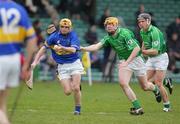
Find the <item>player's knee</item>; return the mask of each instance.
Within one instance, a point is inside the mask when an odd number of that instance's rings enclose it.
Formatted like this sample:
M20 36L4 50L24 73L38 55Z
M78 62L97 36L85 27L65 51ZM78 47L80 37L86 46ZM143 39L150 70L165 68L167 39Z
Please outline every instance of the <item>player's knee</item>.
M68 96L71 95L72 91L70 90L64 90L64 94Z
M79 86L75 86L74 88L74 92L79 92L80 91L80 87Z
M120 82L120 86L123 88L128 86L128 83Z

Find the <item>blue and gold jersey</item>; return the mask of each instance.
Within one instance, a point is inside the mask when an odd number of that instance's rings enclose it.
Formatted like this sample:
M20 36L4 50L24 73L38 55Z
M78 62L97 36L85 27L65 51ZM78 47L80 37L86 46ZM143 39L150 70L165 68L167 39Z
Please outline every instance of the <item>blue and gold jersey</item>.
M55 61L60 64L69 63L71 63L77 60L78 58L79 60L79 55L78 51L80 50L80 43L78 38L75 32L73 31L72 31L67 35L63 35L59 32L57 32L59 31L55 32L49 36L46 40L45 44L50 47L52 52L52 56ZM54 50L53 49L54 45L59 45L67 47L73 47L77 50L76 51L75 53L70 53L65 51L57 52Z
M26 11L25 9L16 3L12 1L4 0L0 0L0 55L6 55L16 53L21 51L22 43L23 45L24 41L35 37L35 32L32 26Z

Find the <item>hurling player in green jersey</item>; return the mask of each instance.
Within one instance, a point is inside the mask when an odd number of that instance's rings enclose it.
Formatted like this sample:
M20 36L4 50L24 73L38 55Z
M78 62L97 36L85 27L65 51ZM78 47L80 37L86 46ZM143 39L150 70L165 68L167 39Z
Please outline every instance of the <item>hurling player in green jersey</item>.
M137 21L138 19L138 24L141 29L140 32L141 37L143 41L142 47L142 51L143 55L148 57L148 59L146 63L148 80L152 79L152 78L154 79L154 83L159 87L162 97L164 106L163 110L167 113L170 109L170 104L167 92L163 85L163 81L165 77L167 68L168 66L169 60L168 56L166 52L166 42L164 38L163 33L156 27L152 25L151 24L151 16L147 13L143 13L139 15Z
M152 83L147 81L146 72L146 68L145 63L140 53L140 48L138 44L138 41L134 38L134 34L129 30L124 28L120 28L119 25L118 19L115 17L107 17L104 23L105 27L105 28L108 34L98 43L85 47L81 47L81 50L86 51L95 51L103 47L108 46L108 45L112 47L117 54L119 58L119 62L118 66L119 70L119 83L123 90L125 94L132 103L133 107L130 109L130 113L134 115L140 115L144 113L142 108L134 92L129 85L130 80L133 73L134 72L143 90L148 91L146 90L153 91L156 97L156 99L159 103L161 100L161 96L158 87L153 84Z

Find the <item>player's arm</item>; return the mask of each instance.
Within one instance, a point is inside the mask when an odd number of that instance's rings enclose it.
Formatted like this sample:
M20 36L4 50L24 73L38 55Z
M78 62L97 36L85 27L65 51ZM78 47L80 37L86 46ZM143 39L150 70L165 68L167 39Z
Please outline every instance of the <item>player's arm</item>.
M30 64L36 51L37 51L37 47L36 42L37 44L37 39L38 38L34 37L30 39L29 39L27 43L26 50L27 51L26 60L23 65L22 70L24 72L28 70L30 66Z
M72 47L67 47L60 45L54 45L54 48L53 49L58 52L64 51L72 53L75 53L76 52L76 48Z
M140 50L140 47L138 46L136 46L133 50L132 52L126 61L128 63L129 63L136 57Z
M95 44L85 47L81 47L79 48L83 51L91 51L89 52L93 51L96 51L101 48L103 47L103 46L102 42L98 42L100 43Z
M21 12L22 16L21 16L23 19L24 20L22 25L23 27L23 33L21 33L22 37L26 38L24 40L26 39L27 43L26 41L26 49L25 47L26 52L24 53L26 53L25 57L26 55L24 63L22 67L21 78L23 79L27 79L29 74L29 68L35 52L37 51L37 36L36 36L34 28L33 28L28 15L25 9L23 7Z
M158 50L154 49L150 49L146 50L142 50L142 53L145 55L157 55L158 54Z
M144 42L142 42L142 45L141 50L145 50Z
M141 49L144 56L153 55L157 55L158 54L158 50L154 49L147 49L146 51L144 44L144 43L143 41Z
M120 65L121 66L127 66L138 54L140 50L140 48L137 42L133 37L132 39L132 35L128 33L128 35L127 33L124 39L128 49L131 50L132 50L132 51L127 60Z
M55 44L53 49L57 52L63 52L70 53L74 53L78 50L80 49L79 46L79 40L77 34L75 32L71 32L73 33L70 33L70 46L64 46L60 44L56 45Z
M142 53L146 55L153 55L151 56L157 55L160 49L160 33L159 35L158 31L155 31L158 29L154 30L151 34L152 44L152 48L151 49L143 50Z
M39 62L41 57L45 52L46 50L46 46L42 46L38 52L37 53L34 59L34 60L31 65L31 68L34 69Z
M124 67L128 65L137 55L140 50L140 47L138 46L136 46L133 50L132 52L126 61L122 62L120 65L120 67Z

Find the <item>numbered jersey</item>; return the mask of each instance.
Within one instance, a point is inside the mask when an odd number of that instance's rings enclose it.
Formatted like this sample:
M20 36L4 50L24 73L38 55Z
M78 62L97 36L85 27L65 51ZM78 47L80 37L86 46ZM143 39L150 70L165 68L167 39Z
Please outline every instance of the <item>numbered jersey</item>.
M24 8L12 1L8 1L4 0L0 2L0 55L4 55L13 54L21 51L21 49L22 45L25 40L25 39L29 39L35 37L35 32L30 22L27 14Z

